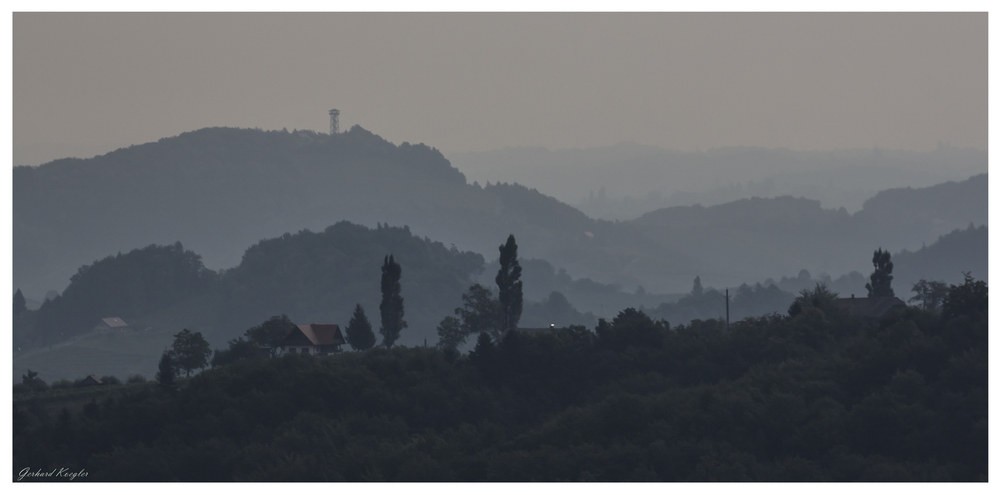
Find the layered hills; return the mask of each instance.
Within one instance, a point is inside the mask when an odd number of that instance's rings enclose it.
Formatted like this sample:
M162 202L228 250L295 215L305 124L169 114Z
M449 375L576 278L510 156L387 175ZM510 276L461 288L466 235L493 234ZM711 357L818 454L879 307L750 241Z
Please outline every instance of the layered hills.
M890 190L871 198L860 211L852 214L845 209L826 209L816 200L792 197L750 198L720 205L671 207L650 212L632 221L598 221L542 192L517 184L472 184L438 151L425 145L393 144L358 126L335 136L304 131L210 128L123 149L86 160L70 159L14 169L14 285L36 300L49 289L62 290L79 267L117 252L124 252L152 244L169 245L178 241L199 255L210 270L228 269L239 265L247 245L306 229L319 232L344 219L370 228L380 225L407 226L413 234L494 259L500 241L515 233L523 259L542 259L576 277L651 293L684 293L697 275L709 286L728 287L797 273L801 269L833 275L869 270L870 252L879 247L895 252L916 249L955 229L986 222L986 174L929 188ZM751 152L746 160L762 161Z
M396 344L408 346L437 345L437 324L462 304L462 295L485 269L483 256L413 235L408 228L379 225L373 229L343 221L316 232L306 230L260 241L247 249L238 266L218 272L204 268L199 255L179 244L150 246L110 256L80 268L63 294L45 302L37 311L23 311L14 321L15 369L41 371L49 379L90 374L128 376L137 373L152 376L160 352L180 328L202 333L214 348L225 348L227 341L241 336L247 329L271 317L284 314L297 323L334 322L345 328L357 303L363 307L378 333L381 267L384 257L391 254L402 267L401 286L407 325ZM595 316L578 312L562 293L552 290L543 297L526 297L521 326L596 324ZM596 292L628 297L617 288L587 281L567 281L577 288L574 296ZM130 324L125 333L95 331L95 324L112 314ZM535 267L546 262L525 260L530 273L543 272Z
M982 150L952 147L942 143L937 149L925 152L873 149L809 151L747 147L729 147L693 152L683 152L628 142L613 145L577 149L515 148L451 154L448 158L471 180L528 184L578 208L590 217L611 220L630 220L655 209L696 204L711 206L754 197L794 196L819 200L825 208L837 209L844 207L851 213L859 212L866 200L884 189L905 187L922 188L949 181L957 181L987 171L987 153Z
M984 225L987 221L988 180L984 173L960 182L950 182L922 189L894 189L883 191L866 202L862 210L852 215L844 209L824 209L817 200L788 197L744 199L720 205L705 207L699 205L667 208L650 212L629 223L664 247L702 259L701 276L715 284L733 286L745 281L763 280L762 273L781 274L800 269L836 276L854 271L871 271L868 261L876 247L892 252L917 249L958 228L964 228L971 224ZM985 279L985 242L976 259L963 259L965 270L975 271L975 277ZM952 284L961 281L960 270L938 274Z
M392 144L355 125L349 132L333 135L311 133L211 128L120 150L87 160L62 160L36 167L17 167L14 171L14 283L29 295L63 289L70 275L80 266L112 253L154 244L171 244L179 240L203 257L206 266L217 270L238 265L245 248L259 240L305 229L319 230L344 219L374 228L379 222L409 226L414 233L491 256L509 233L517 234L523 255L556 260L566 268L594 267L584 271L609 277L623 263L661 253L636 230L626 226L592 220L571 207L523 186L466 184L464 177L437 151L424 145Z

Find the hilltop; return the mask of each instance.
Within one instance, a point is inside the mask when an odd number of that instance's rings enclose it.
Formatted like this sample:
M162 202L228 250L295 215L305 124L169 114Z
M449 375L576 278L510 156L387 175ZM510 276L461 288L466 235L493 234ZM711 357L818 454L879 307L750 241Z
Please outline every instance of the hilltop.
M245 129L210 128L123 149L86 160L60 160L36 167L14 168L14 283L35 298L50 289L61 290L76 268L108 254L154 244L171 244L179 240L199 254L210 269L227 269L239 263L244 248L261 239L305 229L320 230L343 219L374 228L379 222L408 226L415 233L493 257L497 248L492 241L516 233L526 256L557 260L563 266L610 278L618 264L631 256L648 257L652 247L632 228L593 220L571 207L533 190L516 184L467 184L463 175L436 150L424 145L395 145L357 126L337 135ZM585 248L580 246L595 236L602 240Z
M886 190L871 198L859 212L850 215L844 208L825 210L817 200L789 197L743 199L719 205L704 207L700 205L666 208L647 213L628 223L664 247L709 262L699 268L701 276L715 284L733 286L739 283L806 269L814 273L836 276L854 271L869 273L871 253L878 247L894 252L918 249L946 234L974 223L982 227L987 221L988 180L984 173L960 182L951 182L920 189L907 188ZM951 272L938 270L921 275L922 266L910 266L915 278L939 278L950 283L959 283L962 278L961 271L974 270L976 277L985 279L985 238L976 238L981 247L965 252L972 256L955 258L947 265L956 269Z
M414 234L495 260L499 241L515 233L522 258L544 260L574 276L627 290L674 295L687 291L696 275L709 286L726 287L797 273L803 269L832 276L867 269L872 250L879 247L895 252L916 249L955 229L986 222L986 175L947 185L880 193L856 213L822 207L819 201L800 197L750 198L713 206L679 206L652 211L632 221L598 221L538 190L519 184L473 184L436 149L422 144L393 144L356 125L348 132L332 135L303 131L265 131L254 129L209 128L122 149L86 160L70 159L14 169L14 285L35 301L50 289L61 291L78 268L113 253L178 242L200 255L207 269L220 270L238 266L246 246L291 232L318 231L344 220L371 228L384 224L405 226ZM750 153L758 163L771 155ZM796 153L781 162L791 166Z

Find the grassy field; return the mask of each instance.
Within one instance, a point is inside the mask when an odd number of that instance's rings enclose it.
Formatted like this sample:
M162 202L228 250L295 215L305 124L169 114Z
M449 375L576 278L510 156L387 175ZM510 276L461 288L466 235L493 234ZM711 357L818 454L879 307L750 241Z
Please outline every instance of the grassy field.
M114 375L123 382L132 374L141 374L150 380L154 379L160 358L164 350L171 346L175 335L186 327L193 332L202 332L212 349L226 348L226 342L231 336L215 337L216 329L205 322L211 321L212 310L218 302L210 296L191 299L141 319L128 321L135 329L123 334L107 334L89 333L77 338L55 344L50 348L33 349L13 355L13 375L15 384L19 382L28 369L39 372L39 378L50 384L61 379L76 380L92 374L99 376ZM234 336L246 329L233 329Z
M75 340L54 345L50 348L35 349L15 355L13 359L13 377L17 384L28 369L39 372L38 377L50 384L59 379L77 380L91 374L100 376L114 375L124 382L130 375L141 374L151 381L155 376L160 356L172 343L177 330L152 328L121 334L89 334Z

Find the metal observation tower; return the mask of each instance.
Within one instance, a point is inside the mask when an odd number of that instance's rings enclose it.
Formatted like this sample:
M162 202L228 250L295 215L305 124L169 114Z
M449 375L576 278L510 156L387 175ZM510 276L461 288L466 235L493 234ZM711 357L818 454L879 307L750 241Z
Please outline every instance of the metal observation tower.
M339 116L340 110L336 109L329 110L330 122L330 133L331 135L339 133Z

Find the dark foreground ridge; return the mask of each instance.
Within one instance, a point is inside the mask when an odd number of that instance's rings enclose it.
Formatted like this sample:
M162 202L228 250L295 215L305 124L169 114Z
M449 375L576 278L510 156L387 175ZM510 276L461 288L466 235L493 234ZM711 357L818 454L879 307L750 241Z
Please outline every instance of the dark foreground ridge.
M224 481L281 480L347 481L688 480L986 481L988 452L987 387L988 369L986 284L969 279L951 288L939 314L909 307L874 320L849 314L822 288L801 294L789 316L774 315L735 322L726 332L724 321L709 320L673 327L630 308L591 331L583 327L509 333L497 343L483 337L468 355L428 348L381 349L319 357L295 355L243 359L177 382L178 388L165 388L154 382L15 395L13 422L13 472L87 471L75 481ZM24 480L53 481L41 476Z

